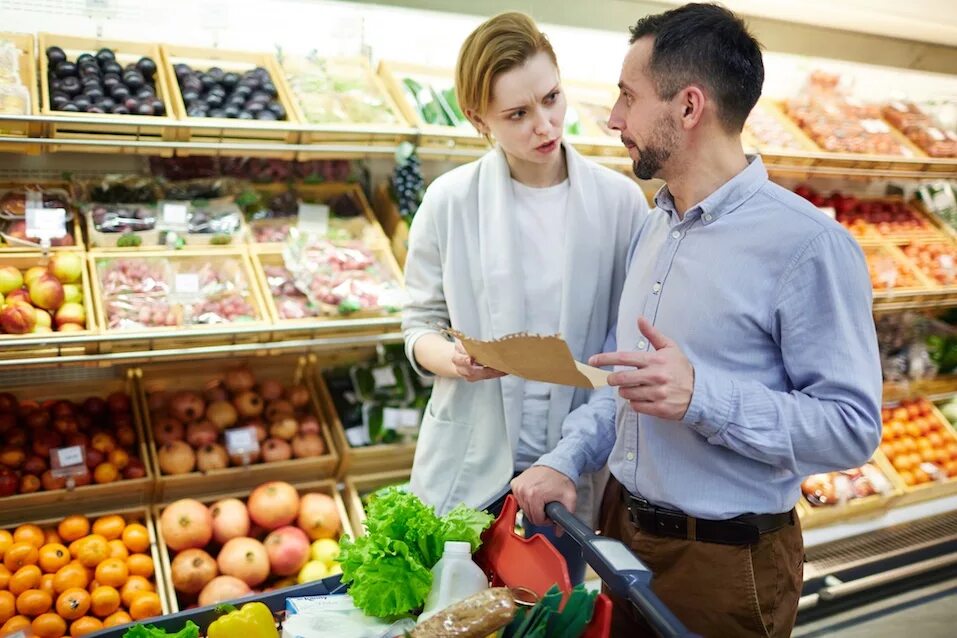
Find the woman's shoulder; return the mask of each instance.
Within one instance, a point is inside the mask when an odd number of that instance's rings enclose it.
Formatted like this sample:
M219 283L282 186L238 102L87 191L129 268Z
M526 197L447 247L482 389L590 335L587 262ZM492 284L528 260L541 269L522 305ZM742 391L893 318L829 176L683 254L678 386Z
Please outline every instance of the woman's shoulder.
M430 197L437 203L442 202L459 201L463 198L469 196L477 181L479 161L474 161L454 168L438 176L431 182L426 191L426 197Z

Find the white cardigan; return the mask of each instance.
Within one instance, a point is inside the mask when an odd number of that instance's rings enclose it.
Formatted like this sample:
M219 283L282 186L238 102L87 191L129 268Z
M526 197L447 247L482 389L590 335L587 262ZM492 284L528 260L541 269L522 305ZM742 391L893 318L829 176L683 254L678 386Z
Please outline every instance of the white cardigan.
M411 299L402 316L407 356L420 374L431 375L417 364L412 352L417 338L447 325L479 339L491 339L526 330L524 288L521 280L521 247L515 221L509 168L503 151L497 147L480 159L442 175L431 184L411 226L404 282ZM500 379L469 383L463 380L436 377L430 401L422 420L411 478L412 491L443 514L462 502L474 508L486 505L505 490L513 475L513 457L521 424L524 380L510 376ZM615 326L629 243L647 216L648 206L639 186L625 176L586 160L568 145L564 145L570 185L565 236L565 255L560 331L579 362L600 351L609 329ZM551 394L548 422L548 449L554 449L560 436L562 423L569 412L587 400L587 390L555 385ZM601 497L601 486L586 477L579 482L579 514L589 518L592 504Z

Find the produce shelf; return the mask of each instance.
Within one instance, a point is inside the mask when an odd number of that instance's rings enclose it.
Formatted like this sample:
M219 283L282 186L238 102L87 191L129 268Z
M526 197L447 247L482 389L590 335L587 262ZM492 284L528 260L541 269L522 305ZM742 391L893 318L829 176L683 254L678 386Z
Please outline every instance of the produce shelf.
M26 88L30 101L30 114L35 115L39 113L40 103L38 91L37 64L35 53L35 38L32 34L10 33L0 32L0 40L11 42L16 47L20 54L19 61L19 68L20 80ZM6 115L0 115L0 136L15 136L25 138L40 137L43 133L43 125L38 122L28 121L6 120ZM33 155L40 153L40 147L36 145L29 145L23 146L15 144L9 145L0 144L0 152L19 152Z

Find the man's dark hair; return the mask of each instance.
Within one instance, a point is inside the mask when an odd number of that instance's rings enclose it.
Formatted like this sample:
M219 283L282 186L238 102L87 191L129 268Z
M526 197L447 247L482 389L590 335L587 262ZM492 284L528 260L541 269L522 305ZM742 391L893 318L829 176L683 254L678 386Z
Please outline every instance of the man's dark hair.
M680 90L691 84L699 84L706 88L718 105L718 116L727 130L737 133L741 130L747 117L760 96L764 79L764 70L760 44L749 32L744 22L732 12L720 5L692 3L663 13L642 17L630 30L632 43L648 35L654 38L649 70L655 84L658 97L665 100L673 98Z

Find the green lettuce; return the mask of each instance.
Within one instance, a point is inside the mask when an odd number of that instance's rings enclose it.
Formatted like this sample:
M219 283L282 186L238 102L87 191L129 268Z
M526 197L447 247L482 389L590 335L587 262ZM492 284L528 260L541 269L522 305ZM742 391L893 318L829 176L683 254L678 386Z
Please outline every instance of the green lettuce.
M191 621L186 621L185 626L179 632L171 633L151 625L145 626L141 624L134 625L123 634L123 638L199 638L199 627Z

